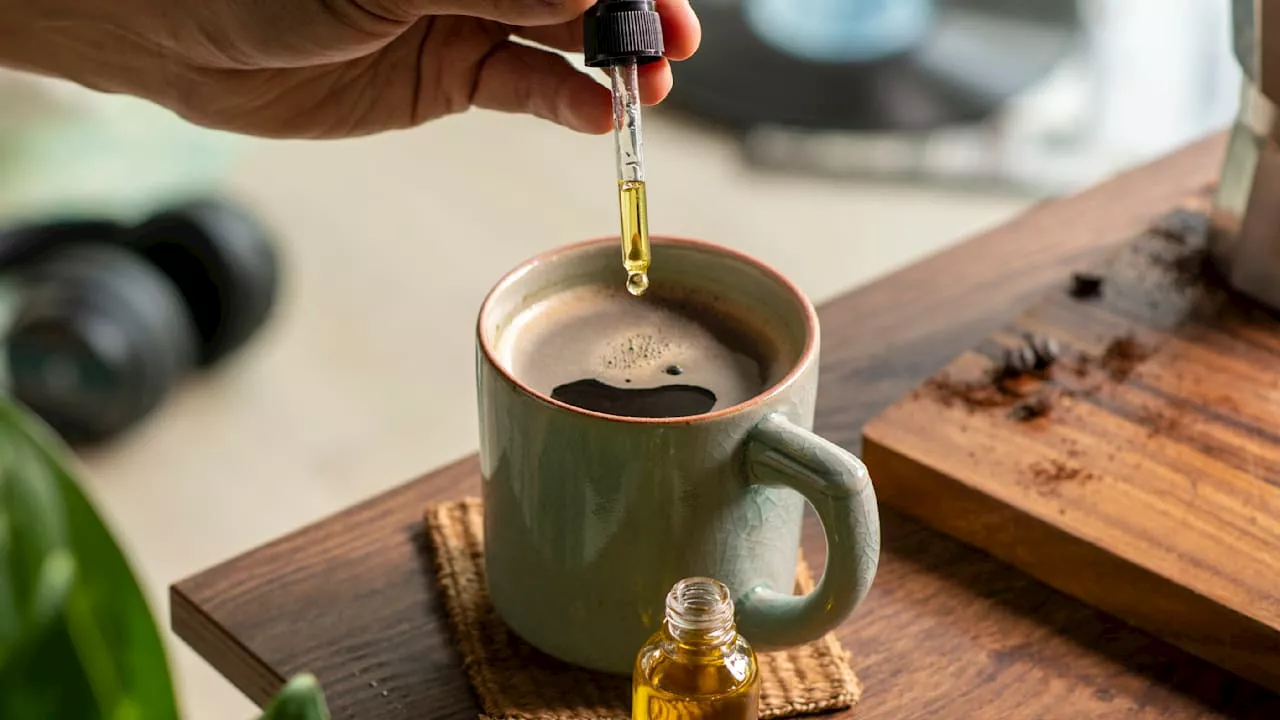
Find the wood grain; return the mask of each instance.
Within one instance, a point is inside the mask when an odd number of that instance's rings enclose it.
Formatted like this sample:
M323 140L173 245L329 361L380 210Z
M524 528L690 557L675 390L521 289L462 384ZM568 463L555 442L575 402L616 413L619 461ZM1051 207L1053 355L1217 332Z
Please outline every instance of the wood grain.
M884 548L879 575L866 602L839 632L866 687L858 718L1183 718L1280 716L1280 698L1085 605L976 550L888 510L882 516ZM475 718L477 709L447 635L430 572L421 513L426 502L478 492L477 462L468 458L174 585L171 590L173 629L259 704L292 672L314 671L324 684L336 718ZM827 303L820 309L824 336L818 430L845 447L860 448L862 424L1060 280L1063 270L1094 259L1215 176L1224 143L1216 136L1070 199L1045 204L1004 226ZM804 536L810 564L821 567L822 539L811 523Z
M1093 268L1103 280L1101 297L1075 298L1063 289L1050 293L1017 318L963 354L918 389L877 416L864 429L864 456L884 503L1000 557L1051 585L1272 689L1280 690L1280 399L1280 320L1227 291L1206 263L1208 198L1144 233ZM992 372L1029 332L1058 340L1065 355L1048 376L991 382ZM1016 414L1035 402L1049 414L1029 420ZM1122 363L1115 349L1136 350Z

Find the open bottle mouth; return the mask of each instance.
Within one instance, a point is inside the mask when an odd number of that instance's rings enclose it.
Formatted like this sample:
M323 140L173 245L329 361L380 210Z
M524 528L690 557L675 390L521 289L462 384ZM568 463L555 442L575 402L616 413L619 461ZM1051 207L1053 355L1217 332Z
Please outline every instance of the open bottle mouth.
M679 619L684 626L696 629L711 629L733 618L733 608L730 591L725 585L711 578L703 577L693 577L679 581L668 594L666 606L672 616Z
M679 639L698 637L706 639L725 639L733 633L734 609L730 591L723 583L708 577L691 577L679 581L673 586L666 599L666 624L672 635Z

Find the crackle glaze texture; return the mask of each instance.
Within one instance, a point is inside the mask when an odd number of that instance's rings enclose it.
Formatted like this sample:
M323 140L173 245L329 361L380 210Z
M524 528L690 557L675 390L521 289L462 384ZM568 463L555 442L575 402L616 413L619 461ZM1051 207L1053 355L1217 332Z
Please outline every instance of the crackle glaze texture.
M676 581L689 576L711 576L725 583L738 601L739 624L748 640L764 648L799 644L817 638L846 617L865 596L878 563L879 529L873 490L860 460L811 432L818 378L816 320L810 325L807 302L785 283L747 259L709 245L654 238L654 282L697 282L714 294L739 302L791 339L793 373L753 401L722 412L685 419L645 422L588 413L558 404L527 389L501 369L485 351L525 303L586 283L612 279L617 273L616 239L568 247L523 266L494 289L480 318L477 370L488 583L495 608L516 633L546 653L572 663L610 672L630 673L636 652L662 622L664 596ZM791 596L805 500L814 505L828 535L828 570L810 597Z

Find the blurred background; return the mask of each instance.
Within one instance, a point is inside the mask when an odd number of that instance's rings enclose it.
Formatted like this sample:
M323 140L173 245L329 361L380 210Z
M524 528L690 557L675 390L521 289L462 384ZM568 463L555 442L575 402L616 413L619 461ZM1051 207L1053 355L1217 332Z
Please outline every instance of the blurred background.
M530 255L563 243L618 232L612 137L583 137L529 118L474 111L409 131L347 141L264 141L198 129L147 103L11 73L0 75L0 226L72 216L135 223L175 200L201 193L229 197L267 229L280 266L274 310L259 331L227 359L188 377L127 432L79 450L90 487L146 581L158 616L166 617L168 584L475 450L472 324L482 296L503 272ZM668 102L645 115L651 230L729 244L771 262L819 303L1009 219L1035 201L1081 188L1227 125L1236 108L1239 72L1230 53L1230 3L1222 0L693 0L705 28L699 55L675 68L676 88ZM177 640L170 641L189 718L249 716L250 703Z

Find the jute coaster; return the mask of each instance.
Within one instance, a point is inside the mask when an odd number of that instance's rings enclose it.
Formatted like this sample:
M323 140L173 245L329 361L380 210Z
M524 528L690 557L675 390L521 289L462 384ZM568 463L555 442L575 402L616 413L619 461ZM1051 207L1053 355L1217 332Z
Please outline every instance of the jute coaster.
M430 506L425 515L434 549L436 569L446 612L466 670L487 720L628 720L630 716L630 679L569 666L542 653L512 634L491 605L484 576L482 504L477 497ZM862 686L848 664L848 656L836 638L829 634L818 641L785 651L759 654L762 687L760 717L775 718L845 709L854 705L861 696ZM804 593L813 587L812 575L802 562L798 572L797 589Z

